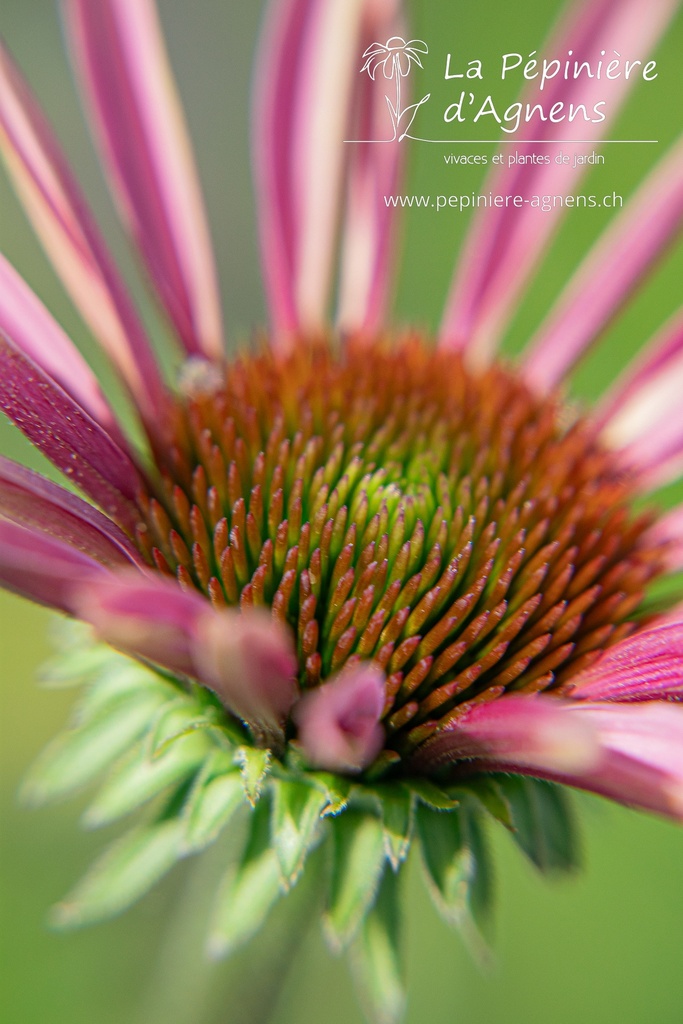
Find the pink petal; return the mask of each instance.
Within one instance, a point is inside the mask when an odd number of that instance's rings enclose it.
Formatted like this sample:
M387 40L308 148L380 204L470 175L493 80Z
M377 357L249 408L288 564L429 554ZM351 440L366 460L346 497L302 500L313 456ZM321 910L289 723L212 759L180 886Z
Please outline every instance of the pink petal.
M406 146L397 139L383 143L347 143L348 187L343 219L338 323L342 331L375 334L384 321L392 268L396 253L396 232L397 210L385 203L384 196L397 193ZM357 83L349 139L379 139L391 137L384 89L365 73ZM374 4L368 4L361 31L363 41L378 36L389 38L401 24L401 5L393 0L381 0Z
M505 771L550 779L603 795L622 802L683 820L683 709L656 701L644 704L586 703L542 697L507 697L476 707L425 745L415 758L416 767L431 768L465 758L470 758L470 770Z
M416 768L430 768L462 759L482 761L498 770L527 772L541 775L549 770L560 773L589 771L598 764L599 756L598 738L595 729L580 718L566 714L569 703L559 699L540 696L506 696L475 706L442 730L420 748L415 756Z
M297 330L316 332L324 328L330 295L344 159L351 156L344 144L354 88L360 84L358 62L363 46L362 28L387 6L387 0L271 0L256 65L262 72L258 75L254 109L254 160L257 185L262 259L267 293L276 338L286 345Z
M683 699L683 622L678 622L639 632L610 648L587 670L574 679L570 698L594 701L648 701L658 699Z
M683 141L680 141L657 166L587 256L530 344L524 367L526 379L540 390L546 390L560 381L632 295L639 282L649 271L683 225Z
M648 536L654 543L668 544L668 567L671 572L683 571L683 505L679 505L659 519L650 530Z
M93 625L102 638L131 654L151 660L177 673L193 676L206 686L215 691L229 710L269 736L281 733L283 723L296 698L298 690L295 676L297 665L290 633L264 611L215 610L209 602L197 593L182 590L175 582L151 575L144 579L137 575L120 574L85 585L75 596L76 614Z
M118 431L112 411L102 393L95 376L72 342L25 282L0 253L0 329L9 336L20 349L44 370L109 433Z
M139 405L152 421L164 404L164 389L159 370L141 324L62 153L40 108L5 49L0 45L0 147L26 210L57 272L85 320L108 353ZM24 344L18 335L17 343Z
M219 359L223 353L221 318L215 269L204 208L189 141L162 38L157 13L151 0L65 0L66 21L96 134L114 193L163 305L188 352Z
M357 772L368 766L381 750L384 740L384 733L380 723L385 701L386 680L383 671L372 663L360 663L343 671L331 681L305 694L296 706L293 717L299 728L298 739L306 758L313 767L334 771Z
M143 560L126 536L112 521L90 505L46 478L0 456L0 517L59 540L110 568L134 565L144 568Z
M0 335L0 408L45 455L109 515L127 530L133 531L139 519L134 500L142 483L140 474L131 459L102 428L51 378L6 338Z
M73 595L74 587L95 576L109 574L102 564L81 551L38 530L28 529L0 517L0 586L31 600L67 612L74 612Z
M547 213L527 205L520 209L509 207L483 209L474 216L454 280L441 329L442 345L466 349L480 362L488 359L505 331L515 304L562 217L560 206ZM677 0L585 0L570 13L541 53L562 55L571 50L582 61L598 62L601 50L617 51L623 56L636 53L642 60L656 44L678 6ZM570 122L534 121L522 131L533 129L533 139L587 140L588 145L571 142L568 151L572 156L589 152L608 129L636 79L599 80L582 77L567 81L557 76L541 92L535 83L522 98L524 103L542 103L548 110L557 102L585 104L589 112L594 103L605 99L605 120L597 124L586 123L581 116ZM508 195L564 195L574 192L585 167L556 164L552 159L549 165L517 165L494 170L482 185L481 194ZM537 151L540 147L521 142L514 148L523 155ZM557 147L545 144L542 151L554 157Z

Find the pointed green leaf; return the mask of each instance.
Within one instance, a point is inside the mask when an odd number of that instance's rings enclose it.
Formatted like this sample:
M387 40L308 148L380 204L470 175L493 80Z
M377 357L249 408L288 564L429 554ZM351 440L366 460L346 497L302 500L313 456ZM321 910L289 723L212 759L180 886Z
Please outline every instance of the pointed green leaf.
M330 905L325 917L325 930L331 945L337 951L344 949L352 940L375 897L385 856L383 830L380 820L372 814L354 810L347 810L334 821L332 830L333 842L333 864L331 886Z
M364 919L358 938L353 948L352 965L355 979L360 990L362 999L367 1006L369 1018L379 1024L397 1024L402 1019L406 999L402 976L399 943L400 909L399 875L385 869L375 904Z
M174 742L190 734L202 726L207 727L212 724L204 714L200 713L194 701L186 697L179 697L169 702L161 711L150 733L148 746L150 757L155 758L161 755Z
M205 737L195 735L178 742L167 749L166 753L153 760L147 755L144 743L142 752L137 752L114 775L109 778L83 816L83 824L88 828L97 828L115 821L136 809L171 787L180 783L197 770L208 754L209 748Z
M221 886L208 947L210 955L216 958L229 955L245 943L260 929L273 905L283 892L280 882L280 870L277 857L270 843L269 817L270 813L269 801L264 798L251 813L251 830L240 864L230 869Z
M322 812L323 816L335 816L345 809L353 783L344 777L325 772L315 772L308 775L311 782L325 793L326 801Z
M448 923L459 928L477 956L485 961L488 951L482 936L487 924L491 908L492 888L489 857L476 811L464 805L456 812L448 814L435 812L425 807L417 807L416 826L420 841L430 889L437 909Z
M50 688L65 688L82 686L105 668L110 660L112 652L102 645L85 647L76 647L62 651L43 665L40 670L40 683Z
M248 746L240 746L235 753L235 763L239 765L245 793L249 802L254 806L260 798L264 782L270 771L272 755L270 749L261 749Z
M90 869L86 875L64 901L55 907L51 916L51 924L60 929L73 928L103 920L115 915L127 908L143 895L173 866L179 855L179 845L182 834L182 824L176 819L134 829L107 849L104 854Z
M454 796L465 793L474 797L489 814L508 828L513 829L511 806L497 777L490 775L480 775L462 782L448 791Z
M445 792L429 780L425 778L411 780L409 784L411 789L421 801L421 802L434 809L439 810L451 810L458 806L458 800L450 796Z
M140 699L117 706L108 715L61 734L43 751L29 771L21 791L22 800L33 805L61 798L91 783L98 774L115 761L132 746L146 729L158 703L157 698L141 695Z
M271 824L273 842L282 874L283 885L288 888L296 882L302 869L307 854L317 839L322 811L326 804L327 798L324 792L303 782L295 781L279 781L274 787L273 810Z
M185 852L198 852L211 844L228 824L238 810L246 805L243 783L239 772L234 769L232 771L198 779L189 798L183 815L186 825L184 848Z
M122 703L146 700L154 710L150 712L149 722L153 721L158 710L176 697L176 691L167 681L143 666L127 659L120 661L113 656L103 669L86 688L79 700L75 710L76 725L85 725L92 721L113 713Z
M511 808L514 839L531 861L543 872L571 871L579 865L579 851L574 819L569 800L561 787L553 783L519 776L504 776L498 779Z
M384 849L395 872L409 852L413 824L415 799L409 788L399 783L374 787L380 802L383 819Z

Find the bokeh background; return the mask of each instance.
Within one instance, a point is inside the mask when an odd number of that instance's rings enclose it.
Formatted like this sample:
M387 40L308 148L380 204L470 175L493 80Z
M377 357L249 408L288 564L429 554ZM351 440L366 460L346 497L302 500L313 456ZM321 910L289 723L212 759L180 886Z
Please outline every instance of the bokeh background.
M680 1024L683 1014L683 831L674 825L582 796L577 801L583 825L585 868L576 878L550 883L536 876L503 834L495 833L499 898L495 963L486 974L474 967L458 937L447 930L428 903L413 864L408 904L406 949L410 987L409 1024L516 1024L611 1024ZM86 800L36 812L20 808L15 794L27 766L68 715L70 695L38 689L35 673L50 651L51 615L0 592L0 707L2 920L0 930L0 1019L3 1024L194 1024L233 1020L225 994L224 968L201 968L201 938L189 910L202 899L202 884L190 867L178 869L140 905L114 923L67 937L50 934L45 923L47 907L64 894L110 836L80 833L78 820ZM261 4L232 0L161 0L161 9L206 191L231 337L242 342L265 317L257 257L248 151L248 96ZM118 228L92 153L63 51L58 14L53 0L2 0L0 30L19 59L53 119L130 281L136 269ZM416 0L411 4L413 34L470 58L497 59L502 52L539 48L561 5L552 0L479 0L476 4L446 0ZM584 191L629 193L680 130L683 119L683 20L679 15L659 49L660 75L656 82L636 88L611 137L658 139L659 146L606 147L607 163L586 179ZM402 272L396 296L396 319L435 327L467 216L422 210L407 215L402 236ZM679 244L578 373L573 389L579 399L590 399L607 385L627 359L680 302L683 252ZM297 956L274 1018L280 1024L354 1024L360 1019L345 963L330 959L314 926ZM0 248L11 258L100 371L104 363L54 277L0 173ZM571 210L509 334L508 347L518 350L607 218L604 211ZM407 190L428 193L468 192L478 186L482 170L447 167L431 146L413 146ZM0 450L39 469L44 465L13 428L1 423ZM415 86L445 94L442 65L429 61ZM163 344L165 330L135 284L155 337ZM205 1018L200 992L205 980L214 988ZM496 95L512 101L515 94L496 82ZM247 971L254 956L247 950L237 972ZM207 872L221 869L215 854ZM188 880L191 897L181 895Z

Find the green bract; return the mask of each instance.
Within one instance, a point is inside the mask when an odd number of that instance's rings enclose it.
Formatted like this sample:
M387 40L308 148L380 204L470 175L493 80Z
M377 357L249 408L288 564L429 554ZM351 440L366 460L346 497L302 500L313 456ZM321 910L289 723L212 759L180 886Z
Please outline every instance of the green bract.
M484 956L493 895L487 840L487 818L501 822L535 865L543 871L566 871L576 865L577 849L572 818L564 792L550 783L515 776L481 775L445 789L426 779L377 782L308 770L292 744L284 761L252 746L247 730L238 728L208 691L133 661L94 640L85 628L68 624L61 653L44 673L48 686L76 685L80 691L70 726L50 744L31 769L22 793L32 805L64 797L103 776L99 791L85 813L83 822L90 829L133 816L133 824L105 850L81 881L53 911L52 922L57 928L73 928L110 918L135 902L180 860L205 849L227 828L244 835L237 857L227 864L207 927L209 955L228 956L250 940L266 922L271 908L296 885L314 848L326 868L316 875L323 903L322 926L329 945L335 953L350 951L353 972L370 1018L384 1023L399 1020L404 1004L400 950L401 886L403 867L413 845L419 847L427 887L441 916L460 931L478 958Z

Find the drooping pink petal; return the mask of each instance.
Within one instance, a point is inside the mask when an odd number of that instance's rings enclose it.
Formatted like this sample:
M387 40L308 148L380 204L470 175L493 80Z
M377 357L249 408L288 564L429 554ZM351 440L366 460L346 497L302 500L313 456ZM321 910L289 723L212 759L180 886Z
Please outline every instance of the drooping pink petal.
M680 230L683 223L683 140L680 140L655 168L586 257L531 342L524 363L525 376L534 387L545 390L560 381L614 317L633 293L636 287Z
M587 670L574 679L570 698L594 701L645 701L663 699L683 700L683 621L639 632L610 648Z
M397 7L395 0L271 0L256 64L258 72L254 110L254 159L257 187L261 248L268 301L277 342L287 344L296 330L316 332L324 327L330 297L344 160L354 158L345 142L354 91L361 86L359 66L367 24L383 25ZM372 170L359 166L356 173L358 189ZM385 244L378 234L378 244Z
M71 341L30 288L0 253L0 330L7 334L21 350L40 366L109 433L118 431L112 411L102 393L94 374Z
M51 481L24 467L0 456L0 517L55 538L111 568L135 565L144 568L144 561L123 532L114 523L95 508Z
M505 771L553 780L606 796L616 801L683 820L683 708L657 701L636 704L592 703L541 696L504 698L476 707L423 747L416 758L423 768L470 758L469 770Z
M562 217L563 208L558 205L548 212L528 204L518 209L512 205L479 209L474 216L454 279L441 328L441 341L446 346L466 349L473 360L486 361L497 346L517 300ZM659 39L678 6L678 0L583 0L564 20L550 42L540 52L564 60L569 51L578 62L589 61L594 68L604 49L611 57L614 50L624 59L636 57L644 61ZM523 139L568 141L564 150L571 158L589 153L608 130L636 78L601 79L571 78L567 81L558 74L540 91L537 80L522 98L524 105L541 103L548 112L557 103L585 105L591 117L594 104L604 101L604 120L588 124L581 113L571 122L534 119L517 133ZM517 164L493 170L482 186L480 193L507 196L563 196L574 192L586 165L558 164L553 159L559 147L544 144L543 151L552 157L548 164ZM522 158L539 151L538 144L519 142L514 148Z
M294 709L294 719L299 729L298 740L308 761L312 766L332 771L360 771L371 763L382 748L384 733L380 723L385 701L386 681L383 671L372 662L362 662L341 672L336 678L305 694Z
M629 367L603 400L597 410L598 422L603 427L606 440L615 447L623 449L623 460L641 473L643 487L650 488L665 483L683 471L683 423L680 416L680 396L683 385L683 311L674 316L645 348L641 356Z
M397 135L396 140L383 142L352 142L347 144L348 185L342 227L340 283L338 323L341 331L375 333L383 323L396 247L396 209L385 202L385 196L395 194L398 189L405 150ZM391 140L391 126L388 116L385 89L377 86L369 75L362 73L355 92L349 139ZM402 23L400 3L396 0L378 0L374 4L367 3L361 30L362 42L376 37L389 38ZM405 124L400 124L396 132L404 130Z
M74 611L73 598L74 588L92 578L108 575L109 571L99 562L68 544L38 530L25 528L0 516L0 586L35 602L70 613Z
M142 482L139 471L131 459L87 412L51 378L4 336L0 334L0 408L47 457L119 524L129 531L133 530L139 518L136 512L135 500Z
M37 102L5 49L0 42L0 148L28 215L66 288L83 317L107 352L143 412L152 421L164 407L164 387L158 367L142 326L61 150Z
M194 677L217 694L229 710L269 736L279 734L284 720L297 696L296 663L292 639L288 631L264 611L215 610L208 601L197 593L182 590L174 581L151 575L145 578L128 573L92 581L80 589L75 599L77 615L93 625L103 639L132 654L146 658L179 673Z
M175 89L153 0L65 0L66 22L104 164L124 219L142 256L161 301L188 353L219 359L223 352L221 317L214 262L204 208L188 135Z
M442 730L420 748L415 756L416 767L440 765L463 759L480 761L492 764L501 770L537 772L541 774L549 770L560 773L589 771L597 765L599 758L598 738L595 729L579 718L566 714L571 702L542 696L525 697L512 695L475 706Z

